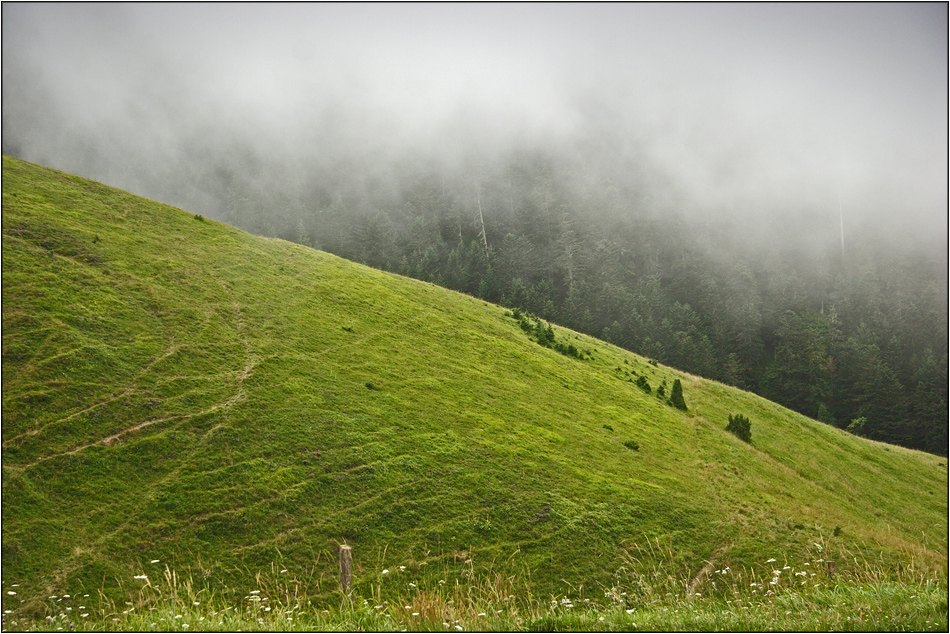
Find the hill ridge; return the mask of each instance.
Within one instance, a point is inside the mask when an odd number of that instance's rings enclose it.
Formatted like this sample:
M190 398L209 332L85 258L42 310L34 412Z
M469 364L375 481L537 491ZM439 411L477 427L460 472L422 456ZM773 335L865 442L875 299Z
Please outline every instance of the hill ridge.
M657 537L671 542L667 565L694 584L716 552L724 565L751 565L779 555L798 560L816 555L863 556L937 575L946 575L946 459L869 441L803 417L753 394L668 368L598 340L553 325L554 336L584 353L581 360L537 344L502 307L275 239L264 239L168 206L5 156L3 160L3 577L20 582L22 595L32 602L69 587L112 590L156 559L234 590L277 561L303 578L306 592L325 601L335 590L335 546L353 544L358 584L379 583L382 568L403 565L414 575L446 574L499 560L529 570L539 592L556 592L565 583L608 584L637 544ZM727 416L740 412L753 420L751 445L725 431ZM682 413L656 394L681 379L689 410Z

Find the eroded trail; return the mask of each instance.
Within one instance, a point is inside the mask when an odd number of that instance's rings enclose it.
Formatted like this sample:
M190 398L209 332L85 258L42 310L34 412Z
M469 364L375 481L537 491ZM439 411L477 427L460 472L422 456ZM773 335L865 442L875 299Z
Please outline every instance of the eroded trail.
M230 408L236 404L246 400L247 396L244 385L261 359L252 350L252 346L247 337L240 304L229 287L223 282L219 282L229 298L232 323L245 351L243 367L232 372L236 380L236 386L231 396L198 411L151 419L137 423L110 435L74 447L68 450L46 454L30 462L18 465L4 464L2 468L24 470L49 459L76 454L91 447L99 445L110 445L121 438L155 424L172 421L182 421ZM3 441L4 447L22 437L36 435L55 424L62 424L81 415L95 410L116 401L136 394L138 381L156 365L179 351L181 346L172 342L168 348L139 371L136 376L123 391L66 416ZM219 425L211 428L216 429Z
M124 389L120 392L61 418L50 421L44 425L13 436L3 441L3 446L7 446L14 441L25 437L38 435L51 426L67 422L83 414L91 412L123 398L130 396L136 392L138 381L157 364L180 350L180 345L172 342L166 350L142 368Z

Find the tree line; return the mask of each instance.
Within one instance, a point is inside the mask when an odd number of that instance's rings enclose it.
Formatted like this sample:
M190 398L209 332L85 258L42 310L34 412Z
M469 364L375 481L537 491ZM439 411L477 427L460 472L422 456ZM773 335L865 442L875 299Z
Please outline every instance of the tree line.
M434 164L418 164L397 175L329 167L281 185L281 174L261 174L257 183L223 167L215 175L219 207L211 215L249 231L309 245L374 267L421 279L526 312L591 335L672 366L757 393L808 416L877 440L946 455L948 363L946 254L928 253L869 230L850 235L847 249L840 249L838 234L829 231L808 242L792 238L803 226L775 219L771 237L746 239L734 223L681 214L656 196L658 185L599 171L596 178L578 165L523 151L492 165L474 160L449 171Z

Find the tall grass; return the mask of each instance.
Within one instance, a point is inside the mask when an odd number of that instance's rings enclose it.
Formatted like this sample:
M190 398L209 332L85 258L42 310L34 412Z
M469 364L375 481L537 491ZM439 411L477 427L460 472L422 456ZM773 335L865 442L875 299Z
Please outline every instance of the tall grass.
M298 576L274 563L270 570L256 575L256 587L235 594L215 591L211 583L182 578L167 566L154 579L144 574L122 581L129 598L118 603L99 591L98 596L49 595L42 617L17 614L15 589L4 588L4 631L316 631L451 631L650 630L677 631L718 630L751 631L948 631L947 580L925 574L910 563L899 570L885 570L853 553L853 566L832 569L822 557L794 563L782 557L735 570L710 566L706 574L693 575L678 565L671 544L656 539L630 545L610 587L586 587L583 583L569 584L573 593L543 597L532 593L529 570L505 570L468 563L460 575L450 576L447 568L421 574L404 565L380 569L367 595L318 604L307 596L307 571Z

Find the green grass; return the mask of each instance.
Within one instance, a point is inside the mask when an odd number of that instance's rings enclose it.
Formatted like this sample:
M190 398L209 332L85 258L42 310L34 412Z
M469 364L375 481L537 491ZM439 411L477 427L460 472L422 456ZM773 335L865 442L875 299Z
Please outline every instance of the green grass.
M252 588L228 604L207 585L196 584L193 578L183 580L167 567L152 566L156 574L136 576L126 601L108 601L101 595L50 595L46 601L46 613L41 619L4 615L3 630L16 631L386 631L798 631L947 631L947 586L902 578L888 579L876 578L880 571L867 570L856 576L829 575L819 562L806 562L801 571L776 563L743 570L715 569L708 593L682 594L682 581L654 570L642 578L629 569L621 570L609 588L573 588L571 593L544 598L534 595L522 577L492 571L477 573L471 567L454 579L447 569L437 582L417 584L403 567L380 573L379 582L368 597L357 596L318 606L299 594L302 581L292 570L274 568L265 575L258 574Z
M706 588L706 567L739 569L783 556L795 561L835 560L840 575L870 569L945 588L947 571L947 459L865 440L808 419L754 395L676 371L594 339L554 326L556 342L578 349L581 359L540 345L502 308L421 282L387 274L291 243L254 237L228 226L76 177L3 157L2 570L4 588L18 584L8 620L45 618L50 595L103 596L103 601L126 601L129 583L156 559L212 593L225 605L236 605L271 567L296 571L298 597L326 610L338 603L336 551L340 543L353 545L356 594L372 598L382 571L404 565L417 587L492 570L523 579L533 598L572 595L579 588L607 588L633 558L651 567L660 556L645 545L664 544L663 573ZM680 378L689 410L682 412L656 396L656 388ZM752 443L743 442L725 430L730 413L752 420ZM634 371L655 388L649 394L635 383Z

